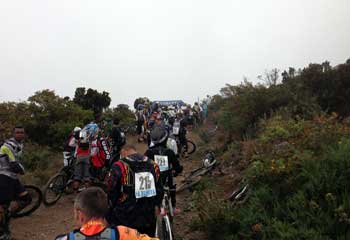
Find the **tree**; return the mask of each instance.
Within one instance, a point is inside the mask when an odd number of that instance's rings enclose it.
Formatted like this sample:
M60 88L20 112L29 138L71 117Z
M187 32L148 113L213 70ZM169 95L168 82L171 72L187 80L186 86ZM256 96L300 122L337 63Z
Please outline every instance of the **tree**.
M115 108L109 108L102 114L103 119L115 119L115 118L120 120L120 124L122 125L126 124L125 125L133 123L135 121L135 117L133 112L129 109L128 105L124 104L120 104Z
M90 88L86 91L84 87L81 87L76 89L75 94L73 101L84 109L88 110L88 109L93 111L94 113L95 118L97 118L102 115L103 110L107 108L110 104L111 103L111 99L108 92L104 91L100 93L96 90Z
M57 147L61 146L68 133L76 126L83 126L83 123L88 119L92 119L92 111L84 110L79 106L73 102L64 98L59 97L54 91L46 90L36 92L33 96L28 98L28 106L27 115L29 115L23 124L30 139L40 144Z
M150 103L150 100L146 97L141 97L137 98L134 102L134 109L137 110L137 106L140 104L144 105L146 103Z
M279 73L280 71L276 68L273 69L269 72L266 71L265 74L265 84L266 82L267 86L270 86L277 85L279 78Z

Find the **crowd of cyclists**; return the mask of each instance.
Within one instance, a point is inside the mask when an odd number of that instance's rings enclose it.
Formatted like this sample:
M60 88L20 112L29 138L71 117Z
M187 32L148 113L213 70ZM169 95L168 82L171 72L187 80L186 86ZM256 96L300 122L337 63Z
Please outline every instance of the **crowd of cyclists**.
M145 142L149 148L143 153L138 153L134 145L129 144L119 125L119 119L113 119L112 126L108 127L104 124L92 122L81 128L76 126L66 139L64 146L64 165L71 164L74 168L73 178L70 179L72 189L78 194L74 206L75 219L81 228L57 237L57 239L101 239L101 235L106 239L151 239L155 234L157 215L161 214L160 206L163 196L163 186L167 185L170 190L170 195L174 214L180 214L180 209L176 207L176 186L173 179L184 170L179 159L187 156L187 131L192 129L194 125L205 121L207 110L206 106L195 103L193 107L189 105L181 106L162 106L156 102L151 103L146 101L142 104L138 104L135 113L138 137L138 142ZM25 131L22 126L16 126L13 130L13 137L5 141L0 150L0 239L10 239L9 228L4 216L7 211L15 211L24 207L31 202L31 198L19 180L18 175L24 173L24 169L21 163L21 156ZM104 192L100 188L91 187L94 181L102 182L105 186Z

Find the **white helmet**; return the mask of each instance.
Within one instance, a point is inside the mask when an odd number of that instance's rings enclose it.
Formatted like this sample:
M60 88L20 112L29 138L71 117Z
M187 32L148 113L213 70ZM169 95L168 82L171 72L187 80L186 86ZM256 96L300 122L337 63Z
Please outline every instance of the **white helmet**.
M81 131L80 131L79 137L80 139L80 143L88 143L89 141L89 133L85 130Z
M209 159L204 159L203 162L204 167L208 168L209 166L210 168L211 163Z
M81 131L81 128L77 126L72 130L75 132Z
M209 152L208 154L207 152L205 159L203 159L203 166L206 168L208 168L214 165L216 162L215 156L213 152Z

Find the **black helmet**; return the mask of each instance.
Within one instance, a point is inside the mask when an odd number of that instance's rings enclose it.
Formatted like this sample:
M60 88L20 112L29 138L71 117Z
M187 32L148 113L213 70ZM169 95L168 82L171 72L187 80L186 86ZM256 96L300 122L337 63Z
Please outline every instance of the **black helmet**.
M162 124L161 126L157 125L153 127L150 134L151 140L153 144L158 144L162 143L166 141L168 137L168 133L164 126Z
M151 112L158 112L159 108L159 106L158 102L153 102L151 106Z

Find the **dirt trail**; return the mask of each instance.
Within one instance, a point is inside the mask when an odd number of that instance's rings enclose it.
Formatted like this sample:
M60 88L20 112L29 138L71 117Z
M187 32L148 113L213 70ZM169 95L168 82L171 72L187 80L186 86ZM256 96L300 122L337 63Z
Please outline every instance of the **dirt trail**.
M64 195L54 206L50 207L41 206L36 212L29 216L18 219L11 220L11 228L13 239L18 240L32 239L45 240L54 239L57 235L68 232L74 228L75 228L73 216L73 207L74 195ZM190 207L190 193L186 192L177 195L177 205L181 208L182 212L180 215L175 217L174 222L175 239L189 240L193 239L206 239L197 232L194 233L189 230L189 223L190 223L194 213L188 210ZM184 169L184 173L189 172L200 164L200 159L195 160L190 158L188 161L183 161ZM146 145L137 143L135 138L129 138L128 143L135 144L139 152L142 153L146 151ZM178 180L181 180L181 175ZM196 136L192 136L194 139Z

